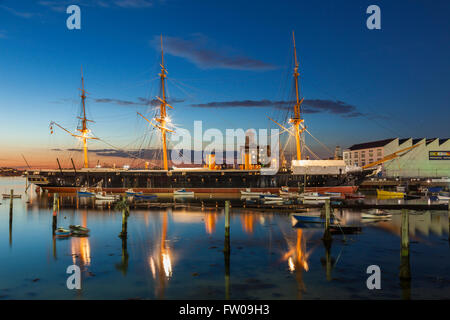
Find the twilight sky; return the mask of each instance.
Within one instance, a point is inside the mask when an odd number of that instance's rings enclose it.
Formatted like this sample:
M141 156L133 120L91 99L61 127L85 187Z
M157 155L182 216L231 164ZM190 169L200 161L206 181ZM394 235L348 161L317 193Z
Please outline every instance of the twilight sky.
M95 120L90 126L94 134L107 142L92 142L89 148L102 150L90 153L92 166L97 160L127 164L127 158L105 159L110 149L131 150L158 146L157 133L150 130L144 120L136 115L137 111L151 116L154 111L153 99L158 93L158 74L160 61L159 34L163 34L168 81L169 96L175 109L168 111L175 126L192 130L194 120L203 120L203 129L276 128L266 116L282 121L286 117L292 98L292 30L295 30L301 77L301 93L305 100L302 111L308 130L332 150L337 144L344 148L356 143L393 137L449 137L450 102L450 1L440 1L278 1L102 0L20 0L0 0L0 166L23 166L22 153L33 167L55 166L57 156L64 166L70 166L70 156L81 166L82 153L70 150L81 147L79 142L57 127L50 136L49 123L55 121L72 131L76 129L80 106L80 69L83 65L87 96L88 118ZM66 26L66 7L75 3L81 7L81 30L68 30ZM366 7L376 3L381 9L381 30L367 30L366 25ZM322 157L330 155L308 135L305 141Z

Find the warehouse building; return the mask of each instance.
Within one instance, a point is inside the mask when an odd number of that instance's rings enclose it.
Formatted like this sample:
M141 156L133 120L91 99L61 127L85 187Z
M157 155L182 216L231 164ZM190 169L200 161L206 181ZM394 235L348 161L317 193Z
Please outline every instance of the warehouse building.
M382 160L385 157L391 155L400 150L410 147L415 146L415 147L406 151L398 153L399 156L380 164L382 176L387 177L421 178L444 177L450 177L450 139L430 138L432 139L423 138L418 139L408 138L404 139L394 138L364 143L354 145L343 151L343 159L348 166L364 166L374 162Z

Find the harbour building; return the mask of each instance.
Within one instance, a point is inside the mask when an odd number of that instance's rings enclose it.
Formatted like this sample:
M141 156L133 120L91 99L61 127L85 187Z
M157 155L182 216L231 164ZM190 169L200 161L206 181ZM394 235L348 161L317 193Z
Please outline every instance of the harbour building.
M420 138L416 139L412 138L392 138L388 139L356 144L343 151L343 159L347 165L365 167L374 164L381 166L381 176L388 177L422 178L445 177L450 177L450 139L434 138Z

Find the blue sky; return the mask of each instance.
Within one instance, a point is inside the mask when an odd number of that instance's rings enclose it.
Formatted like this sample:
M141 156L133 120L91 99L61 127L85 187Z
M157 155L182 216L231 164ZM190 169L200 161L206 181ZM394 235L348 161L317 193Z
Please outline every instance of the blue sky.
M75 129L79 106L80 68L82 64L89 97L87 101L89 116L97 122L91 126L94 133L115 146L132 149L141 145L140 137L148 130L144 121L136 116L136 111L151 114L151 108L139 103L139 98L151 99L158 94L159 51L158 38L162 32L165 41L169 91L175 110L170 112L175 124L191 130L194 120L203 120L203 128L266 128L275 126L267 121L267 115L281 120L287 112L276 107L281 105L261 102L289 101L292 84L292 29L296 35L301 77L301 91L306 101L304 118L309 130L332 149L336 145L347 147L355 143L392 137L449 137L450 102L450 32L450 2L446 1L218 1L140 0L26 1L0 0L0 74L1 148L6 150L0 160L17 159L17 155L35 150L42 152L55 148L74 148L78 143L57 128L51 137L47 126L52 119L71 129ZM67 30L65 7L77 3L81 9L81 30ZM366 25L366 7L376 3L381 9L381 30L367 30ZM318 152L326 156L313 141L307 137L307 141ZM91 148L109 148L98 141Z

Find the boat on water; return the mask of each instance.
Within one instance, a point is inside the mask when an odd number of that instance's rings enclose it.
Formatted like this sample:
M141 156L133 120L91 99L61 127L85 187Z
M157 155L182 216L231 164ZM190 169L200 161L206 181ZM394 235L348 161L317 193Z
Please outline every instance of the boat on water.
M262 196L270 194L270 192L259 192L251 191L250 187L249 189L248 187L245 191L243 190L240 191L242 197L254 197L258 198Z
M316 192L311 192L309 193L305 193L301 194L301 196L304 202L310 202L323 203L327 200L331 200L330 196L323 195Z
M157 195L153 194L135 194L134 197L136 200L152 200L157 199Z
M329 196L330 198L339 199L343 197L343 195L341 193L337 192L324 192L325 197L326 196Z
M173 192L174 196L194 196L194 192L192 191L187 191L184 189L178 189L180 190L176 190Z
M89 234L90 230L90 229L87 228L79 225L70 225L69 228L71 232L72 235L77 236L86 236Z
M307 215L293 214L293 216L298 222L303 223L325 223L325 218L324 218L319 215ZM330 224L334 224L336 218L332 217L330 219Z
M450 196L449 195L445 195L440 193L437 195L438 200L443 201L441 200L448 201L450 200Z
M289 188L287 187L282 187L280 190L279 195L284 198L298 198L300 197L300 193L296 192L289 192Z
M107 194L104 192L98 192L95 194L95 198L98 200L109 200L113 201L119 199L120 197L119 195Z
M377 189L377 197L384 198L404 198L404 197L406 194L402 192L387 191L385 190Z
M280 200L276 199L274 200L265 200L262 202L266 205L281 205L285 203L283 199Z
M384 213L361 213L361 218L364 219L388 219L392 217L392 214Z
M217 166L213 163L203 168L175 168L169 166L168 148L166 135L174 131L169 126L168 108L174 109L168 102L166 95L166 81L167 75L161 41L161 72L159 73L161 86L161 96L156 98L160 103L156 116L150 119L139 113L137 114L160 131L162 150L162 166L158 162L153 169L146 168L103 168L99 167L89 168L87 141L100 139L93 136L88 126L90 120L86 118L85 102L86 96L84 85L84 79L82 74L81 103L82 107L78 132L72 132L55 122L51 121L51 133L55 125L75 137L81 139L83 144L84 160L84 167L78 170L73 163L73 169L45 170L38 170L26 172L28 182L51 192L72 193L78 191L81 186L93 186L102 181L102 190L114 193L122 193L131 188L139 189L144 193L173 193L177 195L179 189L185 188L197 193L218 193L239 194L247 196L254 196L250 192L263 193L278 193L281 187L287 187L293 192L326 192L355 193L359 185L371 171L360 168L348 168L343 160L308 160L302 155L303 145L303 134L310 133L306 129L300 112L303 101L299 92L299 67L297 59L294 33L293 35L295 63L294 73L296 100L291 107L290 129L296 140L296 159L289 164L279 168L272 174L262 174L264 168L258 168L247 162L241 166L225 167ZM78 193L84 196L94 196L95 193ZM246 147L243 154L248 158L249 154ZM244 189L252 189L248 192Z
M94 192L90 191L89 192L87 188L79 188L81 189L77 190L77 195L80 196L87 196L92 197L90 196L94 196L97 194Z
M131 196L144 194L143 193L142 191L137 192L132 189L128 189L125 191L126 195Z
M71 236L71 230L60 227L56 229L54 233L56 237L63 238Z

